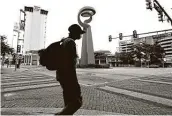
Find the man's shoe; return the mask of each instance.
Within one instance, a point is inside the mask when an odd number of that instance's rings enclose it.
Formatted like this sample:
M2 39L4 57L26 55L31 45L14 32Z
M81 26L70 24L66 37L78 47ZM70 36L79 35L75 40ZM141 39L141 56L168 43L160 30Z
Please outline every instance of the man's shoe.
M81 99L77 99L76 101L69 103L61 112L54 114L57 115L72 115L82 106L82 102Z

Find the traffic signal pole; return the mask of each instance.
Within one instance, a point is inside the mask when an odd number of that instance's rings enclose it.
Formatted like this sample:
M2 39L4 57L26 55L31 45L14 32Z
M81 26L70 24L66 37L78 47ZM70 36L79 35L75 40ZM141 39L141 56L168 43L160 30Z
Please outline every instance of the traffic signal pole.
M155 33L163 32L172 31L172 29L167 29L165 30L155 31L143 33L137 34L138 35L142 35ZM130 37L134 35L125 35L127 36L123 36L123 38L126 37ZM114 38L110 38L113 39L118 39L120 37L116 37Z
M171 18L164 9L157 0L154 0L154 1L159 7L162 11L167 17L168 19L171 23L172 26L172 19Z

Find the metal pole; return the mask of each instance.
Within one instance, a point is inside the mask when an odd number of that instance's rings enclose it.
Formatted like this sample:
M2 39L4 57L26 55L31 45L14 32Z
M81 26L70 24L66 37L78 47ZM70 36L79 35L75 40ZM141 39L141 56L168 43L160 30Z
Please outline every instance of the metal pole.
M161 8L164 13L168 18L168 20L170 20L172 26L172 19L171 18L164 9L157 0L154 0L154 1L160 8L160 10Z
M165 30L155 31L143 33L137 34L138 35L150 34L155 33L162 32L166 31L164 32L171 31L172 31L172 29L167 29ZM123 36L123 39L125 37L129 37L133 35L125 35L127 36ZM116 38L111 38L114 39L118 39L120 37L114 37Z
M19 30L17 30L18 34L17 41L17 46L18 48L18 43L20 31L19 32L20 28L21 18L21 11L20 9L19 22ZM15 72L17 68L17 64L18 56L17 49L16 48L16 52L15 63Z

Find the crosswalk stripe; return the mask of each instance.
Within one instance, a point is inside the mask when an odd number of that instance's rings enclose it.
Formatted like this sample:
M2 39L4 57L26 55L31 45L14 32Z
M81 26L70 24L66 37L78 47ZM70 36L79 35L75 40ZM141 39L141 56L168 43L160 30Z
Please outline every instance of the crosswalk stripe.
M20 81L28 80L32 80L36 79L34 80L43 79L54 79L51 77L20 77L13 79L14 78L9 78L1 79L1 83L9 83L11 81L15 82Z
M17 91L22 90L34 89L38 88L49 87L58 86L61 84L57 83L50 83L48 84L35 85L29 86L16 87L10 88L6 88L1 90L2 93L7 92Z
M141 81L154 83L165 84L172 85L172 83L170 82L157 81L150 80L140 79L135 79Z
M47 79L43 80L39 80L29 81L15 82L7 83L2 83L1 86L7 85L20 84L28 83L37 82L49 81L53 81L54 80L55 82L55 79Z

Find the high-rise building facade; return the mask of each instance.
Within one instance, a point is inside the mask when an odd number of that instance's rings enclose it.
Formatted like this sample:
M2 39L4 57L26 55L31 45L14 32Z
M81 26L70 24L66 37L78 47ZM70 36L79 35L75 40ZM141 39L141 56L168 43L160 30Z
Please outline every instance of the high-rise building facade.
M167 59L165 59L167 63L172 63L172 32L168 32L170 33L167 33L159 35L159 36L162 38L158 40L158 43L162 46L160 47L164 48L165 54L165 58Z
M25 54L29 51L38 50L44 48L45 48L46 35L46 31L47 17L48 11L44 10L37 6L31 7L25 6L24 10L25 14L25 21L24 38L24 54Z
M130 52L134 49L131 48L132 45L141 44L139 43L144 43L153 45L156 42L158 42L164 50L165 52L165 62L168 63L172 63L172 30L168 30L168 32L164 31L164 32L160 34L156 34L144 37L136 38L132 40L124 40L119 42L119 51L122 52Z
M133 50L132 47L134 44L133 40L122 40L124 41L119 41L119 49L118 47L119 51L120 52L131 52Z

